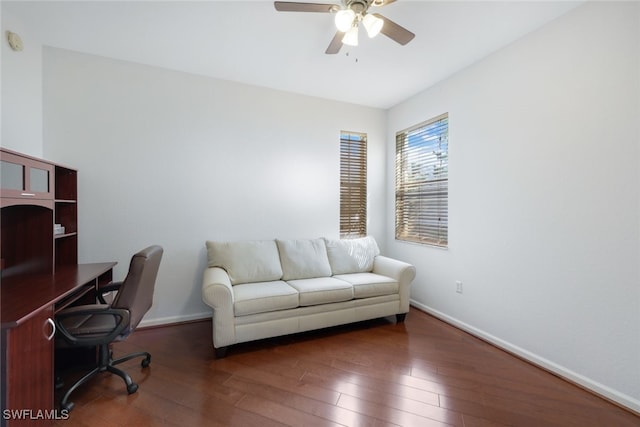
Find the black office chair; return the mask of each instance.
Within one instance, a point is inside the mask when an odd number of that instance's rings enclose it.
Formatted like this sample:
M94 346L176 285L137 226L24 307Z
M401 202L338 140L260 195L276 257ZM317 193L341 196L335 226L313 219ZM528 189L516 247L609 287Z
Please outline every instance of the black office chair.
M136 393L138 386L127 373L114 366L137 357L145 357L141 363L142 367L148 367L152 358L148 352L139 352L114 360L109 347L110 343L124 340L136 327L151 306L156 279L163 252L162 247L154 245L140 251L132 257L128 273L123 282L113 283L101 288L98 297L100 304L74 306L63 310L56 315L57 339L55 344L59 347L98 347L98 362L96 367L73 384L67 391L61 401L61 409L71 410L75 404L68 402L69 395L80 386L101 372L108 371L121 377L125 382L129 394ZM118 291L111 305L107 304L103 295L113 291Z

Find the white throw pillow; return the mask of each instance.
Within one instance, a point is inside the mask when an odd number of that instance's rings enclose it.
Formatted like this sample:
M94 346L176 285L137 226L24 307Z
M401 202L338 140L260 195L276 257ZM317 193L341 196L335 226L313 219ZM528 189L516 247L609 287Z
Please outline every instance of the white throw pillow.
M375 240L371 235L366 237L353 239L325 239L326 243L328 257L333 275L340 274L369 272L373 270L373 265L375 256L379 255L380 251Z
M282 280L289 280L323 277L331 276L331 268L327 257L327 253L325 243L321 237L317 239L283 240L276 240L280 256L283 272L283 276Z
M254 241L220 242L212 241L206 241L208 255L208 267L221 267L228 272L232 285L243 283L264 282L282 279L282 271L278 249L274 240L258 240Z

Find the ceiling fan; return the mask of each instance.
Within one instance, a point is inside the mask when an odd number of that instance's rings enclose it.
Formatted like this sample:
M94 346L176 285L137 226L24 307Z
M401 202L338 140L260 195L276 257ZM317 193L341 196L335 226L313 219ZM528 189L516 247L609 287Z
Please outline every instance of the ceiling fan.
M375 37L379 32L404 46L414 38L415 34L378 13L369 13L369 7L381 7L392 3L397 0L342 0L342 4L330 4L278 1L274 2L275 10L283 12L307 12L334 13L337 31L325 52L327 54L334 54L338 53L343 44L354 46L358 46L358 29L361 22L370 38Z

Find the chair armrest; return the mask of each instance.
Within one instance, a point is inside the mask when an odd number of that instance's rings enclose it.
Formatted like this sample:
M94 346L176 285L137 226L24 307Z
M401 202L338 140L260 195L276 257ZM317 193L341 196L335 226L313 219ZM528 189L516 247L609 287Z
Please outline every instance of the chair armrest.
M68 344L75 346L92 346L111 342L129 326L130 320L130 314L128 310L112 308L109 305L97 304L70 307L55 315L56 330ZM109 316L115 318L115 325L112 329L102 332L97 331L90 334L90 336L81 336L75 335L66 328L63 321L70 318L77 317L85 317L87 316Z
M105 299L104 295L111 292L119 290L123 283L124 282L111 282L110 284L103 286L98 289L97 300L102 304L108 304Z
M405 262L379 255L375 257L374 262L373 273L383 275L394 279L399 283L400 303L401 311L405 313L409 311L410 295L410 286L416 275L416 271L414 266Z
M213 336L214 346L218 348L230 345L236 343L235 330L234 301L234 295L232 286L228 274L224 269L217 267L210 267L205 269L203 276L202 294L202 298L205 303L213 309Z

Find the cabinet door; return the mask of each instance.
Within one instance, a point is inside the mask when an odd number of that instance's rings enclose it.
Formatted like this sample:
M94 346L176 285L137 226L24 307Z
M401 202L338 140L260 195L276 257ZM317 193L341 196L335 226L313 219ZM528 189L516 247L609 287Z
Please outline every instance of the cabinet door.
M51 322L53 318L53 307L48 307L40 311L33 317L22 324L7 331L6 344L6 394L7 404L6 408L15 410L30 409L35 413L39 410L53 410L53 392L53 357L54 346L53 335L54 329ZM36 422L42 424L44 420L8 420L8 425L29 425Z
M0 163L0 180L2 193L2 197L8 197L26 199L53 199L53 165L38 161L34 159L2 151Z

